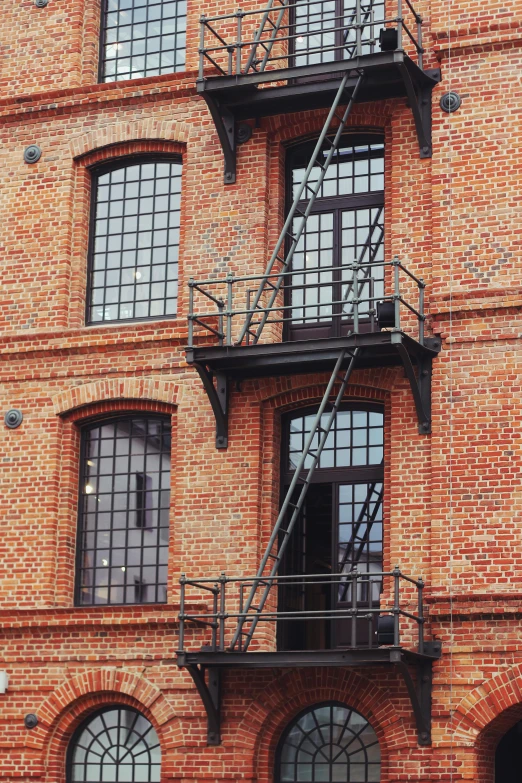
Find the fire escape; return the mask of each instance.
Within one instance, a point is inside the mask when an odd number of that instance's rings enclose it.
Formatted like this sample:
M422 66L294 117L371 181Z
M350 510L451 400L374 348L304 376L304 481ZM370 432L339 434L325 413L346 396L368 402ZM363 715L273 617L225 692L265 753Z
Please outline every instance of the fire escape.
M423 70L422 21L408 0L399 0L392 16L380 0L298 0L271 0L263 8L201 19L199 91L209 107L223 149L225 184L236 182L236 145L248 142L251 127L243 120L312 109L329 109L299 183L294 183L292 198L281 233L262 274L189 281L189 343L186 360L198 371L216 419L216 448L228 447L229 385L246 379L321 372L330 374L322 400L309 427L256 576L181 578L180 638L177 662L191 673L208 715L208 744L220 743L222 671L240 668L392 666L402 675L409 695L421 745L431 744L431 664L441 656L440 644L424 638L423 581L404 575L400 569L359 571L356 558L368 542L382 504L382 490L371 484L342 557L330 574L287 574L281 568L305 509L307 495L355 368L402 365L411 389L421 435L431 432L431 367L441 342L424 334L424 283L396 257L387 261L378 255L382 248L382 207L372 209L366 238L333 287L328 268L300 268L296 274L296 260L317 198L346 141L346 123L355 103L405 97L412 112L421 157L431 157L431 91L440 78L439 70ZM280 649L277 629L283 622L316 623L319 619L336 627L338 642L329 649ZM336 598L329 609L316 609L299 600L290 608L280 599L284 591L301 596L327 582ZM320 328L291 337L291 327L298 321L305 326L318 323ZM199 641L198 649L186 649L189 634ZM310 301L302 292L308 288L316 292ZM320 331L327 320L331 328Z

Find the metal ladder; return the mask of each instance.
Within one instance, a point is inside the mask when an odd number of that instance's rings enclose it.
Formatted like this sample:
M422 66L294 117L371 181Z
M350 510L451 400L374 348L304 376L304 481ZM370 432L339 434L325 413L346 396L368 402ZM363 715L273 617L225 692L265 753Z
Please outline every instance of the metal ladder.
M269 0L267 6L255 35L253 45L243 72L247 73L251 70L255 72L263 72L275 42L286 12L291 0ZM259 45L264 51L263 57L259 61L256 57L257 49ZM270 27L270 33L268 39L261 40L266 28ZM270 15L273 11L278 11L275 23Z
M351 350L345 348L340 352L297 465L257 573L246 601L229 649L247 650L274 583L272 578L276 576L280 563L289 541L290 536L301 511L313 474L317 466L325 444L340 406L360 349L356 348ZM321 425L322 417L326 410L336 381L341 382L325 426ZM296 503L292 502L294 491L299 482L303 482ZM309 456L312 461L305 478L300 477ZM317 447L311 448L315 437L320 432L320 437ZM270 574L265 574L265 569L271 560ZM277 555L272 551L279 540ZM346 370L342 369L348 356L349 360ZM291 508L292 512L286 525L287 513ZM260 586L262 591L254 605ZM246 622L248 626L245 631Z
M285 278L285 273L289 270L294 253L305 228L310 212L321 187L330 164L339 146L350 113L355 102L364 76L360 73L344 113L340 116L337 112L337 108L341 104L350 74L346 73L343 77L324 125L313 152L310 162L294 195L293 202L273 252L268 262L264 276L257 290L236 344L241 345L247 336L251 338L254 345L258 342L270 313L279 294ZM309 185L310 174L315 167L321 169L317 181L313 186ZM324 164L319 161L326 140L330 146ZM252 327L252 319L257 311L262 313L257 329ZM308 200L303 212L298 206L305 192ZM293 220L297 217L301 217L301 221L294 233L292 231ZM275 281L271 281L272 272L276 264L280 265ZM339 123L336 130L330 130L334 117ZM259 305L266 293L268 301L266 307ZM288 250L284 250L286 244Z

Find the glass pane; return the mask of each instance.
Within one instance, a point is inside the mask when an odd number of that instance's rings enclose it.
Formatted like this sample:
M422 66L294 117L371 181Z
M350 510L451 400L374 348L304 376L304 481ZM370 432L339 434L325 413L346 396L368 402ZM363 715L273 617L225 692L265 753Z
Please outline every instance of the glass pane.
M361 781L367 783L380 780L380 753L378 741L373 729L363 716L346 706L333 703L313 707L294 721L288 728L280 751L278 777L286 783L299 783L306 781L333 783L348 783L352 781ZM356 746L357 757L351 754Z
M147 719L133 710L125 708L112 708L102 712L91 718L85 723L74 740L72 778L76 783L97 783L113 781L133 783L140 781L144 783L155 783L160 780L160 750L159 741L155 730Z
M121 167L100 177L96 195L95 252L89 283L90 291L89 322L168 316L176 314L177 300L177 261L167 263L167 259L178 259L180 207L178 194L181 186L181 163L171 161L136 164ZM111 220L100 219L109 206ZM172 227L170 231L152 229L168 224ZM158 191L165 195L153 197ZM126 217L114 217L115 213Z
M102 81L109 82L139 78L172 72L185 70L185 49L186 3L182 0L175 1L141 0L110 0L110 7L103 17L103 28L105 44L102 54Z

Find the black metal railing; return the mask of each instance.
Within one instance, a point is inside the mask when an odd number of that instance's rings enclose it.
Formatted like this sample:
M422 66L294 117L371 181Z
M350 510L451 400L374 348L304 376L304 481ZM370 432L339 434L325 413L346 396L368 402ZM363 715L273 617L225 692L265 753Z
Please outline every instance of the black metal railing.
M257 617L257 622L271 625L272 648L275 644L278 624L290 622L315 623L319 620L332 624L344 623L343 635L347 647L371 649L385 644L400 648L404 643L423 655L424 650L424 635L423 580L408 577L397 566L390 572L360 572L356 570L338 574L280 575L259 579L248 577L228 577L224 572L217 578L190 579L183 574L180 579L179 650L185 652L187 631L196 628L203 629L205 650L215 652L242 651L241 635L233 649L230 644L238 623L243 617L245 630L250 621ZM281 591L298 590L304 595L306 591L319 585L322 589L331 588L335 597L331 609L313 609L306 606L293 610L281 608ZM260 592L270 583L273 594L271 607L270 600L259 614L252 605L250 612L245 611L246 598L257 581ZM206 610L195 612L186 609L203 600L211 605ZM388 617L389 622L381 622Z
M267 275L237 276L230 274L222 279L189 280L188 325L189 348L194 346L195 326L216 338L219 345L249 344L258 340L258 324L264 329L270 324L282 327L322 326L339 322L340 333L374 332L387 328L412 332L420 344L424 344L424 295L425 283L410 272L397 257L391 261L366 264L352 264L341 267L317 267ZM283 278L280 294L270 308L261 301L253 308L252 302L260 280L265 279L268 294ZM246 320L249 325L240 343L236 341ZM335 284L333 275L341 275L343 279ZM330 296L337 289L339 295L334 299ZM411 301L416 291L415 304Z
M235 12L211 17L202 16L200 20L199 77L204 79L206 67L213 66L217 71L217 76L238 76L256 73L263 73L325 62L346 61L379 51L403 50L423 69L422 19L409 0L395 0L386 4L381 0L355 0L345 5L342 14L333 10L333 3L327 5L324 0L269 0L263 7L252 10L239 9Z

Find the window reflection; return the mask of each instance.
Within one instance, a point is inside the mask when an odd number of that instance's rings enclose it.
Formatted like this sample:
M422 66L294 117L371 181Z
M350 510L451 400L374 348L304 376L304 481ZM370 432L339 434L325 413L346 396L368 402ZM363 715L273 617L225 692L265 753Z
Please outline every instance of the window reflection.
M82 432L83 468L80 516L78 594L80 604L146 603L166 601L170 489L170 460L171 438L169 419L132 417L119 419L91 426Z

